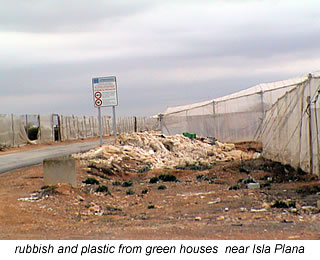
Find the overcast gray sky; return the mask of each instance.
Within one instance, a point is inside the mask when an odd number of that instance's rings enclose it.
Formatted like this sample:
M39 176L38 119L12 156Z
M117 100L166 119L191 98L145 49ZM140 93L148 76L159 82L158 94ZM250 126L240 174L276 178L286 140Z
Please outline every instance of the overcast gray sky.
M93 105L91 80L93 76L117 76L119 95L118 115L152 115L164 111L166 107L203 101L235 92L252 86L259 83L285 79L320 70L320 1L296 0L285 1L261 0L234 0L228 1L202 0L119 0L115 1L107 0L0 0L0 113L29 114L38 113L46 114L55 113L67 115L93 115L97 113ZM103 108L103 114L111 114L111 108Z

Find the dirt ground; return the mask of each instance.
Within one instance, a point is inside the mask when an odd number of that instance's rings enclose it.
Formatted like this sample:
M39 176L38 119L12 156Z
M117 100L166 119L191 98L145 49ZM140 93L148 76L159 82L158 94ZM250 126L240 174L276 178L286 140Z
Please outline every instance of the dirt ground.
M319 180L302 172L296 172L292 168L260 159L243 162L227 162L218 164L204 171L183 169L184 170L154 170L138 173L109 174L102 177L88 174L84 169L77 168L78 187L74 188L66 184L44 187L42 165L13 171L0 175L0 239L202 239L320 239L320 216L319 212L320 190ZM260 183L260 189L248 189L245 185L253 179ZM94 178L100 184L85 184L86 178ZM99 186L102 191L104 186L108 187L108 192L96 192ZM162 175L159 180L153 178Z

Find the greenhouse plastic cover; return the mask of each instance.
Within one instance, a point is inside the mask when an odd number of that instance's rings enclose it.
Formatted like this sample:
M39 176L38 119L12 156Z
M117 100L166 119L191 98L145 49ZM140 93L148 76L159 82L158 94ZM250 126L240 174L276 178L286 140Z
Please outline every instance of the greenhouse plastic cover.
M254 140L259 133L265 113L279 98L289 91L297 86L302 84L308 80L309 75L276 82L259 84L250 88L222 97L202 102L181 106L167 108L164 113L160 114L161 120L161 129L164 134L171 135L187 132L195 133L202 136L212 136L224 142L228 141L237 142ZM318 72L312 74L313 77L317 77L320 73Z
M275 91L275 90L283 88L292 87L307 80L309 76L304 76L302 77L298 77L286 80L279 81L268 83L264 83L256 85L252 87L232 94L217 98L208 100L207 101L195 103L187 105L172 107L168 107L163 114L164 115L180 112L201 107L209 105L215 102L229 101L230 100L252 95L263 92ZM316 73L318 74L311 74L314 76L320 74L320 73Z
M12 147L24 145L28 143L32 143L33 142L29 140L27 136L21 116L17 116L13 115L3 114L4 115L0 115L0 146L7 147Z
M320 74L313 74L309 81L305 81L302 85L298 85L293 89L285 94L274 103L270 110L267 111L261 129L259 137L263 144L263 157L286 164L289 164L296 168L300 168L307 172L316 174L320 177L320 146L319 135L320 131L319 127L320 123L320 108L319 104ZM309 105L306 97L310 97L311 104Z

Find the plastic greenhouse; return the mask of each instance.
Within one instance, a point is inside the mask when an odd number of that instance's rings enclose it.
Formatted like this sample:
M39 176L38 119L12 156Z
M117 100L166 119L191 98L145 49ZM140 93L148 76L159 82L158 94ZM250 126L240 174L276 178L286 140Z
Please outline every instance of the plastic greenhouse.
M161 128L163 134L172 135L186 132L195 133L201 136L209 136L214 137L221 141L228 142L253 141L257 140L263 142L264 150L263 154L267 158L294 166L319 175L320 156L319 129L318 124L320 123L318 98L320 83L320 73L316 72L305 76L276 82L260 84L236 93L207 101L188 105L167 108L165 112L159 115Z

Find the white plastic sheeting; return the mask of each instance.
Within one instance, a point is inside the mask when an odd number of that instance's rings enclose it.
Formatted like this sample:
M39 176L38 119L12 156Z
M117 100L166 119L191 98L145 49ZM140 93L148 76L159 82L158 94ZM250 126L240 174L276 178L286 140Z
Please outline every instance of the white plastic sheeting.
M29 141L24 126L23 122L20 116L10 115L6 114L2 114L1 116L0 114L0 147L15 147L27 144Z
M137 125L137 131L140 132L154 130L160 130L160 126L159 121L157 118L139 117L136 117Z
M320 123L320 109L319 102L320 75L315 73L308 79L301 83L296 85L295 88L288 92L277 101L267 112L260 131L259 138L263 143L263 157L286 164L289 164L296 168L300 168L305 171L319 175L320 163L319 125ZM309 105L307 100L310 97L311 104Z
M226 96L202 102L184 106L172 107L167 108L165 112L160 115L161 121L161 128L162 132L168 135L172 135L187 132L195 133L201 136L212 136L222 141L227 142L247 141L254 140L259 133L264 116L266 110L270 108L275 101L298 84L306 81L308 77L297 77L289 80L260 84L245 90Z
M82 139L99 136L98 135L98 122L97 118L91 116L91 117L64 116L60 116L60 120L61 138L62 141L71 140ZM108 129L107 122L110 119L107 117L102 117L102 123L103 135L109 135Z
M53 119L52 115L39 115L39 126L38 137L39 143L48 143L53 141Z
M39 143L49 143L55 141L55 131L59 131L60 135L61 141L84 139L99 136L98 118L93 116L88 117L66 116L60 115L58 120L54 121L54 115L25 115L19 116L9 115L5 115L0 115L0 147L14 147L30 143L34 144ZM160 130L159 122L157 119L144 117L117 117L117 133L127 133L134 132L135 130L139 132L147 130ZM103 135L108 136L113 135L112 117L107 116L102 116L102 127ZM30 141L27 136L24 125L30 124L32 125L39 126L38 136L38 140L34 141Z
M121 133L127 133L134 132L134 117L118 117L116 121L117 128L117 132L120 134ZM111 122L111 127L112 125L112 120ZM113 133L113 128L112 130L112 135Z

